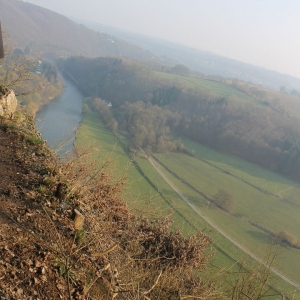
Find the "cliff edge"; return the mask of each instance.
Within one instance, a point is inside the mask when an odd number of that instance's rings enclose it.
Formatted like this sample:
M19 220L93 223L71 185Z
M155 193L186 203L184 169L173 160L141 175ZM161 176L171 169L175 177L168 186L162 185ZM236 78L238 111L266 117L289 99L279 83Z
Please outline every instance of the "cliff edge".
M201 277L212 254L210 247L211 239L202 232L187 238L177 231L170 230L172 224L171 220L151 220L131 214L122 198L121 192L125 182L124 178L110 178L106 161L99 167L90 159L86 150L76 151L76 155L60 163L36 130L32 117L20 111L16 111L13 120L0 118L0 299L97 299L101 300L118 299L181 299L190 298L196 295L204 299L220 299L221 295L212 281L204 281Z
M32 118L19 112L13 121L0 119L0 235L0 293L1 299L60 299L62 294L58 289L60 278L57 270L53 265L53 244L49 243L51 236L52 220L46 216L43 208L40 204L44 197L42 192L47 192L40 190L49 174L49 167L53 162L54 157L41 139L39 134L35 129ZM64 215L59 223L64 223Z

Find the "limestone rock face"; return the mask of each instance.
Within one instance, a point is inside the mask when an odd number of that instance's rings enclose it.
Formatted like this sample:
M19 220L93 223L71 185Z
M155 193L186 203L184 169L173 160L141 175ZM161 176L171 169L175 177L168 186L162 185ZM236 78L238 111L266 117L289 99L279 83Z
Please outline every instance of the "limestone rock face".
M8 90L5 94L1 93L0 94L0 116L3 117L8 118L12 118L17 107L17 99L13 90Z

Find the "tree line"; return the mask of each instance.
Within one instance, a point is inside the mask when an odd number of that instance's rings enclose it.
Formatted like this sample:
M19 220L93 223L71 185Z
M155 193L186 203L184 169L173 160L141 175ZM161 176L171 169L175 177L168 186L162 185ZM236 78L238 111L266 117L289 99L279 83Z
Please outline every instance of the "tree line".
M296 118L292 118L286 114L267 105L259 105L236 100L229 96L217 96L213 92L197 89L191 90L157 76L149 67L140 62L126 59L114 58L102 58L90 59L82 57L73 57L59 60L58 64L63 72L72 76L76 81L80 89L88 96L94 98L100 98L113 104L111 111L119 128L127 130L131 136L132 144L137 147L144 147L150 152L175 151L185 151L184 146L172 137L177 135L186 137L203 144L208 145L220 151L224 151L288 176L300 181L300 121ZM262 93L259 97L263 99Z

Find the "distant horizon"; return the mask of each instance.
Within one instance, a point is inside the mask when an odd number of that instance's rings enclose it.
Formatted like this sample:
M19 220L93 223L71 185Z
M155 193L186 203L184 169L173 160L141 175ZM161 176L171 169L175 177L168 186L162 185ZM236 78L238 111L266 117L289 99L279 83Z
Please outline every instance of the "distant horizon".
M194 47L183 43L165 39L145 34L139 33L112 26L102 23L93 21L74 18L66 15L65 17L69 18L69 19L79 23L77 24L81 24L80 22L87 22L96 24L101 26L110 28L114 30L121 31L130 34L137 35L149 38L158 40L180 46L199 51L208 53L228 59L236 61L240 63L244 63L251 66L263 69L269 71L275 72L279 74L290 76L295 78L300 79L300 77L296 76L286 73L282 72L262 66L247 62L234 58L229 57L212 51L207 50ZM82 24L83 25L85 26L87 25ZM104 33L106 32L101 32Z
M202 51L211 53L284 74L300 78L300 70L297 63L300 59L300 42L297 38L300 34L300 19L298 15L300 8L300 2L295 0L288 0L284 2L277 0L267 0L263 1L255 0L212 0L208 2L204 0L165 0L161 2L142 0L129 0L125 2L121 0L112 0L108 2L103 0L90 0L86 2L78 0L27 0L27 2L50 9L68 17L97 23L124 31L147 36L175 43Z

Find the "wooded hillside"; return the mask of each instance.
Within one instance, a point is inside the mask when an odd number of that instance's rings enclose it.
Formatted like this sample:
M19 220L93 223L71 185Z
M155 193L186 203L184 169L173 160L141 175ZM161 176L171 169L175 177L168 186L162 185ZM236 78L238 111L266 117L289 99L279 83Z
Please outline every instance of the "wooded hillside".
M37 53L52 53L59 56L80 55L93 57L98 56L124 56L133 57L146 60L156 60L155 56L148 51L146 51L139 47L106 34L100 33L87 28L83 25L79 25L65 17L59 14L35 5L21 1L15 0L0 0L0 17L2 24L2 28L15 47L19 47L20 49Z
M85 94L90 97L99 98L112 102L112 110L120 126L126 124L125 129L130 132L127 119L125 123L126 115L121 113L129 103L141 101L146 104L145 109L151 110L159 108L152 108L158 105L167 115L169 111L176 115L176 121L167 124L172 133L188 137L196 141L213 147L219 150L233 154L277 172L284 174L296 180L300 180L300 120L282 111L274 110L271 106L252 102L247 102L237 96L219 96L212 90L189 89L183 86L157 76L153 71L141 63L129 60L97 58L93 60L77 57L73 57L59 62L61 68L67 75L71 75ZM153 140L158 140L163 135L156 131L156 135ZM148 132L148 136L153 134Z

